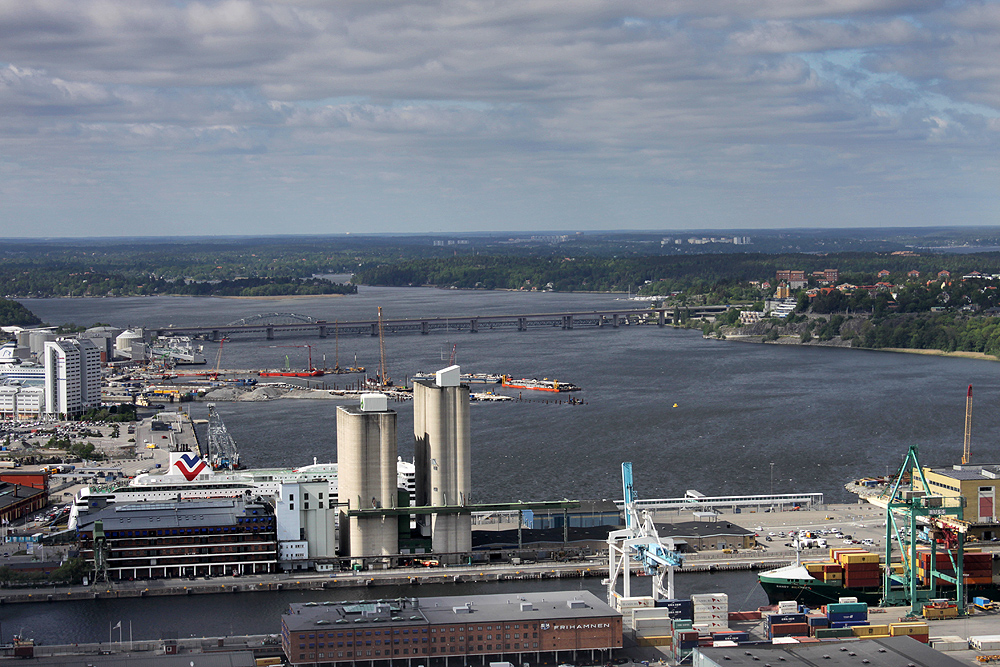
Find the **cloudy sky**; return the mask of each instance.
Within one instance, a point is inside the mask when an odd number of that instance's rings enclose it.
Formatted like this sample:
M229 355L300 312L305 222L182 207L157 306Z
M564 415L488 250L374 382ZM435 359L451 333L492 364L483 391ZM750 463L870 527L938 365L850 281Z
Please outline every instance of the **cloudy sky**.
M0 236L165 235L524 230L660 229L997 224L1000 205L1000 3L924 0L379 0L0 0Z

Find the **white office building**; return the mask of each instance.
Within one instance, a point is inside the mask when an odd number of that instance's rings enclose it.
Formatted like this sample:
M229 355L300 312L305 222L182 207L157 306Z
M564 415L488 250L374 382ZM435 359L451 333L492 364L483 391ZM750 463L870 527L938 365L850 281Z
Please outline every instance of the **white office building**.
M44 390L40 387L25 386L16 382L8 382L0 386L0 419L33 420L37 419L43 414L44 398Z
M101 402L101 357L100 350L90 339L61 339L54 341L46 341L44 346L45 390L45 413L69 416L81 414L93 408L99 407Z

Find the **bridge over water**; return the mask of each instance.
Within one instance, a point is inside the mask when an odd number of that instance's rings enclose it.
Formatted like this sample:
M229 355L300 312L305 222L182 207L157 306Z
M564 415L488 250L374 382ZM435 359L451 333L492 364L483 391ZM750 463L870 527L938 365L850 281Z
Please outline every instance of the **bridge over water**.
M696 319L706 316L713 317L727 310L728 306L701 306L688 308L628 308L585 311L500 315L483 315L390 319L383 318L382 327L385 334L417 333L426 335L435 332L463 332L476 333L493 330L510 331L524 331L543 328L569 330L581 327L591 328L673 324L676 319ZM224 336L251 334L273 339L279 333L314 333L322 339L332 334L379 336L379 319L330 322L292 313L272 313L258 315L223 325L152 328L157 336L186 335L216 340Z

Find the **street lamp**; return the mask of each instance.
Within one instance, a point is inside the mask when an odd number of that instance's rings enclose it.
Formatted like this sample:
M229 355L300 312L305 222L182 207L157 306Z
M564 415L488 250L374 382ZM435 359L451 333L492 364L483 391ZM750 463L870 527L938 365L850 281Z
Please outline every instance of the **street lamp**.
M771 506L772 512L774 508L773 487L773 476L774 462L770 462L770 492L772 504Z

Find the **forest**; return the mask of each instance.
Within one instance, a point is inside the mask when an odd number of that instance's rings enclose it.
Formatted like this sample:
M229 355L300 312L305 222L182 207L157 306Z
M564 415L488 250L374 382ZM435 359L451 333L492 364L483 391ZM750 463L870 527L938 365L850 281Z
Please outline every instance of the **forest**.
M0 298L0 326L21 326L26 327L35 326L41 324L42 320L20 303L9 299Z

